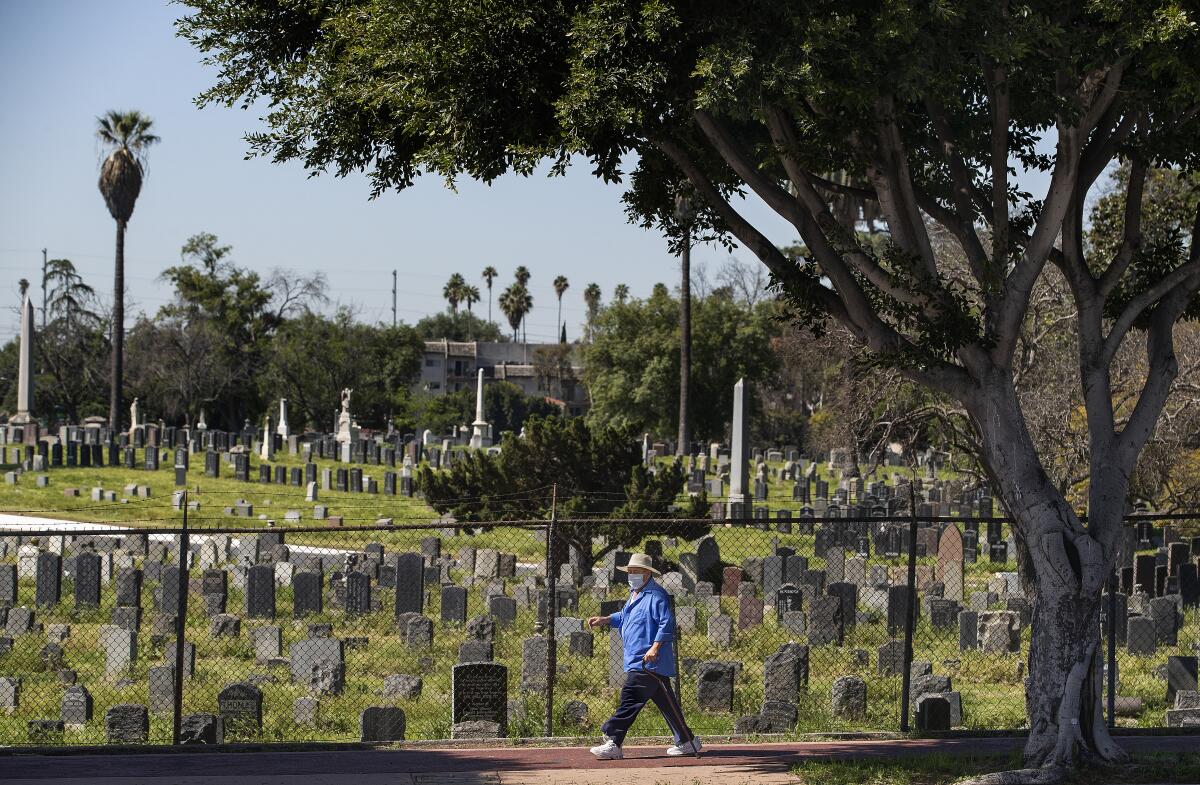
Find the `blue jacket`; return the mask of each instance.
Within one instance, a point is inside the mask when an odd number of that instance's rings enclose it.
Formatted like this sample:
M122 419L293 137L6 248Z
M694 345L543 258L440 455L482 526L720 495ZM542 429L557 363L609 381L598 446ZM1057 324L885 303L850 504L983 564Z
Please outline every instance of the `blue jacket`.
M624 651L624 671L644 670L671 678L676 674L673 644L675 625L671 610L671 599L664 589L654 579L650 579L636 595L631 597L622 609L610 616L610 626L621 634ZM657 662L652 664L644 662L643 658L655 641L661 643Z

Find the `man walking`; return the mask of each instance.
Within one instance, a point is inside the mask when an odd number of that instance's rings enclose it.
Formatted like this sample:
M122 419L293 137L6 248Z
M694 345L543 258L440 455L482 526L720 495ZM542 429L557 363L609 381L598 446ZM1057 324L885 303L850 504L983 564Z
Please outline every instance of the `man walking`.
M698 753L702 745L687 726L679 701L672 688L670 680L675 674L674 639L675 622L671 612L670 599L665 590L653 579L662 575L653 566L651 558L645 554L632 554L627 566L616 568L629 573L630 597L622 610L607 617L588 618L589 627L609 625L622 636L626 680L621 693L621 702L615 713L601 726L606 740L590 750L601 761L623 758L622 745L628 731L646 702L652 700L659 708L672 731L676 743L666 751L673 756Z

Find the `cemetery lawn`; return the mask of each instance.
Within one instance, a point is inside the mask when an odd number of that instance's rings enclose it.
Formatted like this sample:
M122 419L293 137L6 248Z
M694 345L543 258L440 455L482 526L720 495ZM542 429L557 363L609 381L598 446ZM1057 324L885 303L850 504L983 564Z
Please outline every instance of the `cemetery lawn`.
M809 762L795 766L792 771L799 779L799 785L949 785L964 778L1021 767L1021 758L954 756L935 754L923 756L882 761L826 762ZM1128 765L1088 767L1081 769L1065 781L1069 785L1134 785L1142 783L1177 783L1184 785L1200 783L1200 753L1176 754L1138 754Z

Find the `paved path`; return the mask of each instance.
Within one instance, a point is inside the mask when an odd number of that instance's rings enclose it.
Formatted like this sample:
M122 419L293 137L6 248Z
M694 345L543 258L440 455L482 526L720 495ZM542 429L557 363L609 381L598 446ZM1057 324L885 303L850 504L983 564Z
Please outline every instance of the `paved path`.
M486 749L442 749L349 750L343 751L28 755L0 756L0 783L36 785L277 785L423 785L442 782L451 785L616 785L635 778L649 785L693 785L698 782L726 785L781 785L796 781L788 774L792 766L808 759L855 759L888 758L935 753L1006 755L1024 743L1018 738L996 738L760 744L707 745L701 758L669 758L660 747L630 747L624 760L599 763L583 748L506 747ZM1197 736L1127 737L1120 741L1131 752L1195 752L1200 746Z

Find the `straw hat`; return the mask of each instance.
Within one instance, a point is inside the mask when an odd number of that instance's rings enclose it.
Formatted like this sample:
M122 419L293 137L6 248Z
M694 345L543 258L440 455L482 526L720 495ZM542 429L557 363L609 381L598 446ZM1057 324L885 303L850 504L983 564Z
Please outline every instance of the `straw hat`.
M661 572L654 567L651 557L646 554L637 553L631 555L627 566L619 566L615 569L628 573L630 567L646 569L656 576L661 576Z

